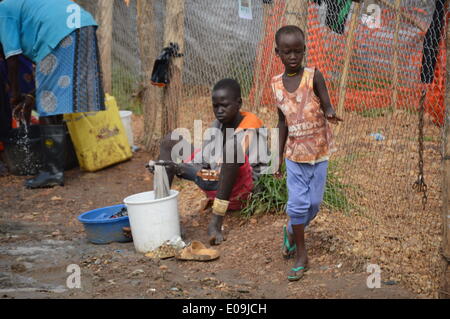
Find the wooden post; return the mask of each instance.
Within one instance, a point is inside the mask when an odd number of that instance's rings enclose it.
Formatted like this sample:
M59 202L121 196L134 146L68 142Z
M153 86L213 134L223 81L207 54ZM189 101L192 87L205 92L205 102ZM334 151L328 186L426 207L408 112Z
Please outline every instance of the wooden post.
M173 57L170 69L170 84L164 89L163 108L163 121L162 125L163 135L165 135L178 127L178 117L179 109L182 101L182 74L184 57ZM166 2L166 17L164 31L164 47L168 46L172 43L177 43L182 54L184 51L184 10L185 0L172 0Z
M450 299L450 24L447 22L446 37L446 91L445 98L446 112L443 142L444 148L443 157L444 155L443 166L443 176L442 193L443 197L442 210L442 222L443 226L442 253L447 262L443 276L442 284L440 294L440 298Z
M361 6L360 3L355 2L354 6L351 17L352 16L349 30L346 43L343 72L340 80L339 89L339 97L337 110L337 114L342 115L344 111L345 97L346 93L346 89L350 64L353 52L353 48L356 28L358 18L359 18ZM340 126L337 126L335 129L336 134L338 133Z
M286 25L295 25L302 29L306 36L307 28L308 6L308 0L304 0L292 1L286 0L286 13L285 11L286 19Z
M393 91L392 108L395 109L397 108L398 96L398 68L399 60L398 62L399 48L399 35L401 15L401 0L396 0L395 7L396 24L395 28L394 37L394 44L393 49L394 47L393 68L394 66L393 73L393 78L392 83Z
M105 93L112 94L112 66L111 61L112 55L112 40L113 18L113 10L114 4L112 0L98 0L97 6L96 17L99 27L97 32L99 45L99 49L101 58L101 62L103 77L103 84Z
M161 136L162 89L151 85L150 81L155 60L159 53L156 43L156 28L157 22L154 13L153 1L143 0L137 0L137 24L139 44L139 50L143 73L143 82L141 88L141 97L143 106L144 120L144 138L143 143L147 151L153 154L157 153L159 149L159 143Z

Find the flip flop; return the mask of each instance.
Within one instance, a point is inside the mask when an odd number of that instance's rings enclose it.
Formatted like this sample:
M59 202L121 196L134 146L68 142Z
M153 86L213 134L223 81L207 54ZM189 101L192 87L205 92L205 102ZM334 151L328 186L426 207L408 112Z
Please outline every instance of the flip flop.
M297 281L301 279L304 275L304 274L308 269L308 267L305 267L301 266L296 268L291 268L291 270L295 272L295 275L293 276L288 276L288 280L291 281ZM297 274L297 272L300 272L300 274Z
M192 241L192 243L186 247L176 253L175 258L179 260L194 261L209 261L214 260L220 257L220 255L218 251L214 249L209 249L202 243L198 241Z
M282 254L285 259L288 259L293 257L293 253L296 249L296 244L292 245L290 244L287 230L286 226L283 226L283 232L284 236L283 237Z

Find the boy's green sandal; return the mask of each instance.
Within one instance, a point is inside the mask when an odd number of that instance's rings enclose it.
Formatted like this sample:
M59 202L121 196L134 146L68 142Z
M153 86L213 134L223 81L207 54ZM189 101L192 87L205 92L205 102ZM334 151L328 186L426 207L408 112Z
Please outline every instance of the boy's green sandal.
M296 244L291 245L289 241L289 239L287 231L286 226L283 226L283 233L284 233L282 249L282 254L285 259L288 259L294 256L294 253L296 249Z
M296 268L291 268L291 270L296 274L294 275L289 275L288 278L289 281L296 281L300 280L303 277L304 273L309 269L306 267L301 266Z

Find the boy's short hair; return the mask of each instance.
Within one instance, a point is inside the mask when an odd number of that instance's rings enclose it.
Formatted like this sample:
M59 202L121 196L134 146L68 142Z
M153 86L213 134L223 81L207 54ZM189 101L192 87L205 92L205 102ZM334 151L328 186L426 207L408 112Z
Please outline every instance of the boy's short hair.
M276 33L275 38L275 40L277 45L279 45L279 42L282 35L289 34L300 33L304 41L305 41L305 35L302 29L294 25L289 25L281 27Z
M229 89L235 96L235 98L241 98L241 88L240 84L234 79L228 78L227 79L223 79L217 82L214 86L212 92L216 91L220 89Z

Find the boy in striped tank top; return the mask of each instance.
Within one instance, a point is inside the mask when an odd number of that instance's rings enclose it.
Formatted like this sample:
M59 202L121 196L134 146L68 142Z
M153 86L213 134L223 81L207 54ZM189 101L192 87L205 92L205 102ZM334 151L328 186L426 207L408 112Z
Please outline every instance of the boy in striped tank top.
M286 211L289 217L288 228L284 227L283 255L287 258L296 255L295 262L288 275L288 281L294 281L299 280L308 268L308 260L304 236L305 227L315 218L323 199L329 158L334 149L333 137L329 122L336 124L341 120L336 114L331 104L324 78L318 69L303 67L302 63L305 51L305 36L302 30L295 26L284 26L276 32L276 54L281 60L285 68L285 72L272 78L271 85L278 110L279 148L280 167L275 176L280 177L281 165L285 157L287 176L288 200Z

